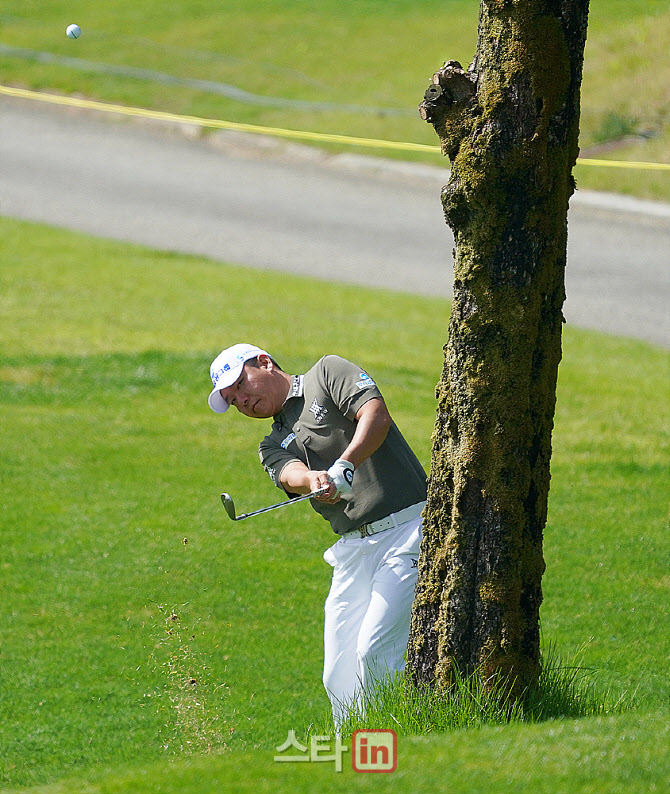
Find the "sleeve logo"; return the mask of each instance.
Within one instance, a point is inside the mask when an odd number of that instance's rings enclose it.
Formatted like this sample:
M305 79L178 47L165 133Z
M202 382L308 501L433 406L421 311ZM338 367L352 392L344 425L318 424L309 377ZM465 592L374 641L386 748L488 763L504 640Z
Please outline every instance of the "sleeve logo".
M360 390L371 387L375 387L376 385L372 379L366 372L362 371L359 376L360 380L356 384L358 389Z
M291 443L293 441L297 438L295 433L291 433L281 442L281 446L285 451Z

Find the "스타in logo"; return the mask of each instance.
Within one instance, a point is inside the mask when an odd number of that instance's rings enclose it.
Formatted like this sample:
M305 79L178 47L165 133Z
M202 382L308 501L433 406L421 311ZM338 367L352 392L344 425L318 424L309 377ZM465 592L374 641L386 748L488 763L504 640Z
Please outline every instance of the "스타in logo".
M389 773L395 771L397 764L397 736L394 730L384 729L386 730L356 730L352 736L352 767L354 771L361 773Z

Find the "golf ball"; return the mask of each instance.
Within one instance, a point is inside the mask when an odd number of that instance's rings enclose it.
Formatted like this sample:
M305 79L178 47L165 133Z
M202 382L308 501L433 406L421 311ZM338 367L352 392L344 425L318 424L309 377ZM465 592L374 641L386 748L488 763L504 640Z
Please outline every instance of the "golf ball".
M78 24L70 24L66 29L66 35L71 38L76 39L81 36L81 30Z

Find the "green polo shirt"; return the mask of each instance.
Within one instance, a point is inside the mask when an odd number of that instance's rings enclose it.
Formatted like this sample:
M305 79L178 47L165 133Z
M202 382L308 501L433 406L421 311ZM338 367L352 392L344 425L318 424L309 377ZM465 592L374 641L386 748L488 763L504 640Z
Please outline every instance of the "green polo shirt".
M356 426L355 417L359 409L370 399L381 398L381 393L369 375L354 364L338 356L330 355L322 358L304 375L293 377L289 394L280 413L275 416L271 431L258 446L261 462L275 484L281 488L280 476L285 466L292 462L301 461L311 470L328 470L344 451L353 437ZM337 504L326 504L311 499L313 508L330 522L333 531L339 534L384 517L426 499L426 474L396 425L392 423L386 438L377 451L359 466L355 473L352 493L344 495Z

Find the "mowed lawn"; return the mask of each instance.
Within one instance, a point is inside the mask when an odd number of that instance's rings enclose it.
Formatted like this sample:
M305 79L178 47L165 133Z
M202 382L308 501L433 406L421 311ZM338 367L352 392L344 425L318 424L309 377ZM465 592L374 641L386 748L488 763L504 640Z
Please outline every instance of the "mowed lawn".
M251 510L282 498L259 466L255 447L266 426L237 416L216 417L207 406L209 360L226 344L248 340L271 351L287 371L301 372L324 353L336 352L362 364L379 382L395 418L426 467L449 310L447 302L288 277L104 241L42 226L0 219L0 444L0 599L4 610L0 636L0 786L7 790L52 784L42 791L169 791L350 791L383 784L390 791L432 791L442 781L449 791L637 792L663 790L667 776L668 543L666 531L667 483L668 352L647 344L566 327L558 396L542 612L543 640L567 661L577 656L596 687L635 696L635 708L627 714L453 732L442 736L401 737L398 772L382 777L334 772L332 764L276 764L272 756L292 728L303 741L311 723L320 724L329 707L320 682L322 611L330 570L320 556L334 539L327 525L304 504L241 523L230 522L218 501L223 489L234 496L238 510Z

